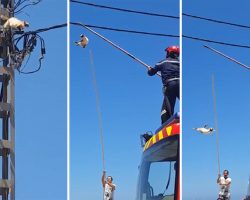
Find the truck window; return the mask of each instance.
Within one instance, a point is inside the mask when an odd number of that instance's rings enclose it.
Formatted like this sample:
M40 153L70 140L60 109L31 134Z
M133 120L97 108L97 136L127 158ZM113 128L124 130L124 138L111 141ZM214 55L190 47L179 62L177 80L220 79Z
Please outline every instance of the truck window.
M175 184L175 174L176 176L175 169L175 162L152 162L150 166L148 181L149 184L151 189L151 197L148 199L153 199L170 200L174 200Z

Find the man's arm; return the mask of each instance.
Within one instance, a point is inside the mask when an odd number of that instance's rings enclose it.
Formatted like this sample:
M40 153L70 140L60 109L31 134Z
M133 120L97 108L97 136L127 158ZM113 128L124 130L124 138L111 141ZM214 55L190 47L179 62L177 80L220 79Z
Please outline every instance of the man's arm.
M155 75L158 71L160 71L162 67L162 63L157 63L153 69L153 67L149 67L148 70L148 75L151 76Z
M219 174L217 179L217 183L220 184L220 179L221 175Z
M103 174L101 179L103 187L105 187L106 180L105 182L106 171L103 171Z

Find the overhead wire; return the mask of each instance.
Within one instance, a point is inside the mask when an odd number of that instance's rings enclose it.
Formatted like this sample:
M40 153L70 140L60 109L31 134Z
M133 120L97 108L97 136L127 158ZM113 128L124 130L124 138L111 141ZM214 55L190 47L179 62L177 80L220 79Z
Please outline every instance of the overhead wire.
M15 9L17 8L26 2L30 0L19 0L15 3L14 8Z
M172 18L179 19L179 17L155 13L140 11L134 10L115 7L91 3L82 1L74 0L70 0L71 2L94 7L113 10L132 13L148 15L153 16L164 17L168 17ZM179 36L177 35L160 33L156 33L140 31L131 30L125 29L121 29L109 27L101 26L89 25L85 25L89 27L102 29L107 30L123 32L138 34L149 35L155 36L170 37L178 38ZM223 45L242 48L250 48L250 46L246 45L231 43L209 39L191 36L186 35L182 35L183 38L199 41L218 44ZM241 27L244 28L250 28L250 26L243 25L224 21L198 16L185 13L181 14L186 17L199 19L213 22L223 24Z
M39 4L42 0L37 0L37 2L35 2L29 3L25 5L16 11L13 12L16 14L17 14L21 12L21 11L27 7L32 6Z
M139 31L124 29L113 28L104 26L88 25L85 26L95 28L106 30L114 31L131 33L135 34L139 34L164 37L170 37L177 38L180 36L171 34L155 33L149 32ZM34 31L29 31L24 33L16 38L15 39L16 43L23 38L28 36L29 35L36 35L39 33L45 32L51 30L66 27L67 25L67 23L63 23L65 24L54 25L46 28L41 28ZM246 45L236 44L232 43L228 43L224 42L201 38L191 36L183 35L182 37L184 38L201 41L206 42L213 43L230 46L244 48L250 48L250 46ZM37 35L39 36L36 36L38 40L39 39L43 50L40 51L43 52L41 57L39 59L39 64L36 70L29 72L21 72L24 73L28 74L30 73L34 73L41 69L41 61L43 58L44 53L45 55L45 43L41 36ZM77 25L77 23L73 22L69 22L72 24ZM19 51L16 51L20 53L21 52L17 49Z
M125 29L114 28L105 26L90 25L86 24L85 26L93 28L101 29L106 30L121 32L131 33L138 34L147 35L156 36L171 37L175 38L179 38L179 35L168 34L160 33L156 33L150 32L140 31ZM69 22L74 25L80 24L79 22Z
M127 9L114 7L101 5L92 3L85 2L74 0L70 0L71 2L80 4L90 6L101 8L113 10L125 12L140 14L145 15L160 17L168 18L179 19L179 16L168 15L162 14L153 13L141 11L139 11Z
M62 28L67 26L67 23L62 23L64 24L55 25L45 28L41 28L34 31L28 31L21 35L27 34L38 33L39 33L48 31L54 29Z
M200 41L212 43L223 45L242 48L248 48L249 50L250 46L248 45L244 45L232 43L230 43L219 41L207 39L196 37L184 35L182 35L183 38L187 38L188 39Z
M86 2L82 1L74 0L70 0L71 2L94 7L106 9L118 11L131 13L140 14L151 16L161 17L168 18L179 19L179 16L175 16L171 15L162 14L150 12L141 11L128 9L121 8L110 6L103 5ZM250 26L236 23L220 20L206 17L195 15L187 13L182 13L183 16L195 19L209 21L215 23L216 23L233 26L243 28L250 28Z
M185 13L182 13L183 16L192 18L202 20L208 21L216 23L228 25L242 28L250 28L250 26L240 24L224 21L215 19L202 17L200 16L193 15Z
M17 14L19 13L24 9L29 6L33 6L38 4L43 1L41 0L37 0L34 2L29 1L31 0L22 0L24 1L19 0L14 6L12 13ZM22 4L26 3L25 2L27 3L20 8L19 8ZM31 3L28 3L29 2Z
M124 29L115 28L103 26L89 25L86 24L85 26L93 28L96 28L106 30L121 32L131 33L136 34L148 35L155 36L168 37L179 38L179 35L168 34L160 33L155 33L149 32L139 31ZM218 44L235 47L244 48L250 48L250 46L248 45L237 44L235 43L231 43L219 41L203 38L190 36L186 35L182 35L183 38L187 38L188 39L200 41L212 43ZM70 24L77 25L81 24L80 23L76 22L70 22Z

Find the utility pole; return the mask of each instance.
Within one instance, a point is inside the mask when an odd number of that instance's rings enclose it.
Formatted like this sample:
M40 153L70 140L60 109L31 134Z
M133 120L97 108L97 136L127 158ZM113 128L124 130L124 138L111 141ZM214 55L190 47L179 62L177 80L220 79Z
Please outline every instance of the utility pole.
M7 18L13 17L14 13L13 9L14 7L14 0L0 0L0 57L2 61L0 65L0 85L1 89L0 98L0 122L0 126L2 123L2 134L2 138L0 138L0 155L2 159L2 173L0 181L0 195L2 196L2 200L15 200L15 100L15 66L11 56L13 53L14 44L13 46L13 34L12 30L3 30L3 24L9 19Z

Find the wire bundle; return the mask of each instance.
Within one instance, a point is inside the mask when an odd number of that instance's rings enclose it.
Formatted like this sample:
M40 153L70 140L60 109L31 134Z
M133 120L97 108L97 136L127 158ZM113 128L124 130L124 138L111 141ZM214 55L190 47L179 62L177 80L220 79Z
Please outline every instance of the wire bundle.
M24 34L15 40L15 42L14 49L15 47L14 53L12 57L12 59L15 63L17 70L21 73L25 74L29 74L34 73L40 70L41 66L41 61L44 57L46 51L45 50L45 44L44 40L39 34L35 33L26 33ZM39 63L35 70L29 71L24 71L24 69L26 65L22 68L21 67L24 60L28 55L30 57L31 54L37 46L38 41L40 44L40 56L38 60ZM23 49L19 50L18 46L22 41L22 48ZM29 59L30 58L28 58L27 63Z

